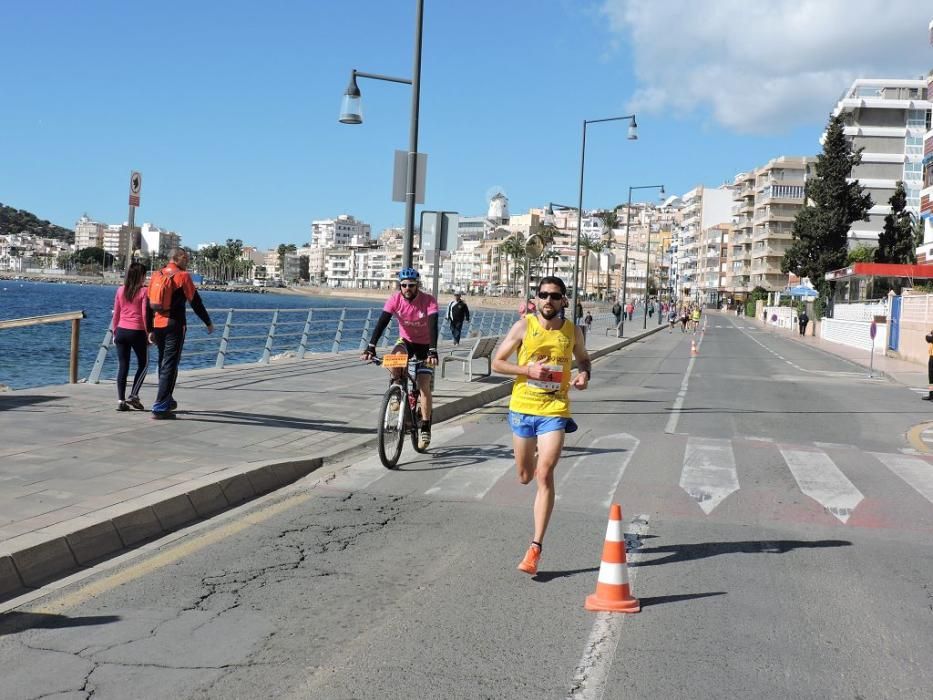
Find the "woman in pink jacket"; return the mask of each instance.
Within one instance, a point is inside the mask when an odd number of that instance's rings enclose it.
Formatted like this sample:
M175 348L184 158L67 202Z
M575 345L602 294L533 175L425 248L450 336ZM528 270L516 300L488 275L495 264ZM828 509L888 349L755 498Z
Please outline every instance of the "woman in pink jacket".
M117 411L129 411L131 407L137 410L146 410L138 396L146 374L148 365L148 336L149 330L147 318L147 289L145 285L146 267L135 261L128 268L123 286L118 289L115 296L113 315L114 343L117 350L118 361L117 386L119 401ZM126 397L126 386L129 368L131 350L136 354L137 368L129 398Z

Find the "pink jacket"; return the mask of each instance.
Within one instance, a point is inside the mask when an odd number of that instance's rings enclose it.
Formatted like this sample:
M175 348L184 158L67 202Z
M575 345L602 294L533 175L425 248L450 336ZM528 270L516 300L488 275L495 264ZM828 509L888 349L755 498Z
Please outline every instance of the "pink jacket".
M127 302L124 296L124 287L122 286L116 290L113 313L113 329L122 328L129 330L139 330L148 331L146 323L147 294L149 289L145 286L141 287L135 296L132 302Z

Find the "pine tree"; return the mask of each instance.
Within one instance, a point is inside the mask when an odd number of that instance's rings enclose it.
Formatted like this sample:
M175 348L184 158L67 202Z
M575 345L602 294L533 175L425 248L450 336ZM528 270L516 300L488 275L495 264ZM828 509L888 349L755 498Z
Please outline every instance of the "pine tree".
M829 119L822 153L817 158L814 177L807 180L805 196L807 204L797 213L794 223L792 244L785 254L782 264L782 272L792 272L801 277L809 277L822 296L828 296L829 285L824 276L827 271L845 267L847 260L847 232L854 221L868 219L868 211L872 205L871 195L865 193L858 181L848 182L852 169L861 162L861 150L853 152L844 134L842 116L838 115Z
M892 210L885 218L884 230L879 234L878 245L874 253L874 261L880 263L889 263L912 264L916 262L915 244L912 217L906 209L907 202L906 193L903 182L898 180L894 194L889 201Z

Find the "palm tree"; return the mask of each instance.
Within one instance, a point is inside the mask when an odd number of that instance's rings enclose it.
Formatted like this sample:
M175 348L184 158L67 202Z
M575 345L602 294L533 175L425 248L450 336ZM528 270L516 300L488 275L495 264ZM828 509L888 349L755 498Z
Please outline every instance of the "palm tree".
M510 256L515 264L512 272L513 276L519 268L518 260L523 259L525 255L524 243L515 236L512 236L502 243L501 248L502 252L506 257L506 278L508 286L515 287L514 280L509 274L509 265L508 263Z
M583 277L582 288L585 294L587 287L587 277L589 253L593 252L597 254L598 269L597 274L599 276L599 254L605 247L604 243L599 239L585 235L581 237L580 244L581 249L587 251L583 267ZM597 275L597 291L599 277Z
M279 266L279 268L282 272L282 277L284 281L285 263L285 258L287 253L297 252L297 246L293 243L289 244L279 244L277 251Z

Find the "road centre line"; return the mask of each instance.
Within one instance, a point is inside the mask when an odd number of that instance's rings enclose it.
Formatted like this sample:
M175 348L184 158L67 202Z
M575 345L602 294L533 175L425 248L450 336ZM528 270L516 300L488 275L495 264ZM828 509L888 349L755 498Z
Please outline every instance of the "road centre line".
M627 615L619 613L598 612L591 633L584 647L583 657L574 672L571 687L566 700L595 700L604 696L611 668L621 636L621 629ZM648 515L639 515L634 518L624 532L639 539L645 538L649 530ZM627 562L638 563L646 556L636 551L626 553ZM634 567L627 573L634 594L634 583L638 569Z
M672 407L672 412L665 429L665 433L670 434L675 434L679 418L685 399L689 383L689 379L695 364L696 357L691 357L690 359L679 391ZM702 334L700 340L697 344L698 350L703 340Z
M735 327L743 332L747 337L773 355L791 366L801 372L825 376L840 377L863 377L865 373L857 372L838 371L826 370L810 370L802 367L790 360L786 359L775 351L765 345L756 338L749 334L746 329L736 325Z

